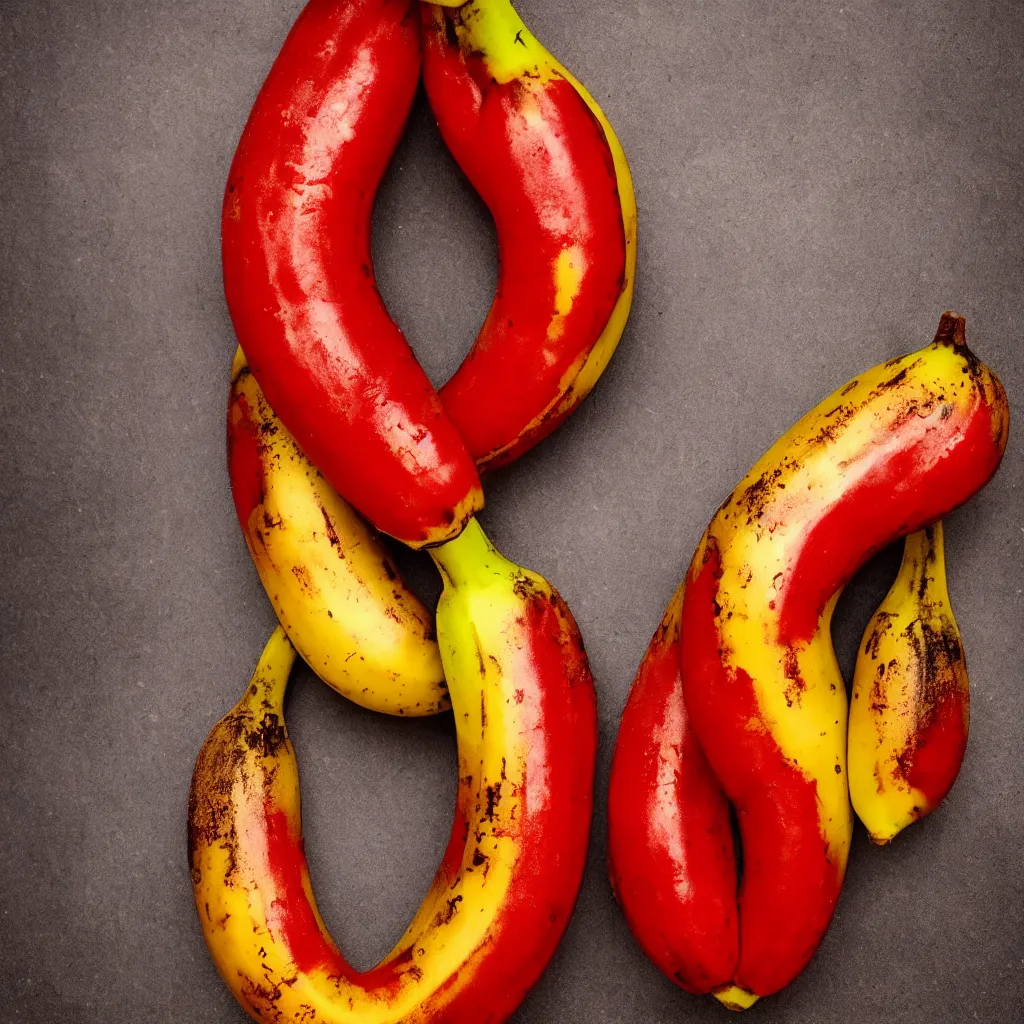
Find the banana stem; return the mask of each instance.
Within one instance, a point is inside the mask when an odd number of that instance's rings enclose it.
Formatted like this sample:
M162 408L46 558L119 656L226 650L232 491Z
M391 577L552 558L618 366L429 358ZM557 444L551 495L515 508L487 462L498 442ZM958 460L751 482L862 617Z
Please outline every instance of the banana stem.
M243 701L251 707L265 713L271 713L283 717L284 698L290 674L296 658L296 652L283 628L279 624L274 630L264 648Z
M511 564L498 551L487 537L475 517L470 519L463 531L455 539L428 550L447 585L457 588L473 582L478 582L487 575L506 576Z
M442 2L438 5L449 8L466 7L455 18L464 50L482 53L489 72L501 83L520 76L525 71L536 71L539 63L550 63L551 57L529 30L509 0L478 0L472 4L461 2Z
M948 311L942 314L935 339L935 344L942 344L949 345L955 348L966 348L965 318L953 312Z
M898 576L906 582L907 587L924 599L926 592L931 591L932 598L940 597L948 602L945 579L944 544L942 525L940 521L927 528L908 535L905 539L903 556Z

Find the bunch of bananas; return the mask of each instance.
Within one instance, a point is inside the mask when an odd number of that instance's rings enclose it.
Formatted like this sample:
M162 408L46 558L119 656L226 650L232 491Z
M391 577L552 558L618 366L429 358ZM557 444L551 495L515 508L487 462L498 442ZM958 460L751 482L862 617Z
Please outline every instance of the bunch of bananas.
M566 604L543 578L506 560L487 539L474 515L484 506L479 471L506 464L554 430L588 394L614 351L628 316L634 282L636 214L628 165L611 127L589 94L535 39L506 0L484 0L450 10L414 0L311 0L298 18L257 98L230 171L222 222L225 289L238 340L228 409L228 466L239 524L279 622L240 701L211 731L196 762L189 803L189 850L196 905L209 951L226 985L254 1019L294 1022L503 1021L542 972L566 927L581 883L591 818L597 726L593 684L579 631ZM317 912L302 847L297 764L283 718L284 694L296 652L335 690L364 707L398 716L455 711L460 780L450 842L429 892L401 940L376 968L359 974L346 963ZM497 292L480 334L452 381L435 393L376 290L368 241L372 201L413 99L420 69L442 136L495 217L501 261ZM445 584L435 620L404 585L376 531L430 552Z
M228 467L239 524L279 622L239 703L213 728L198 757L189 800L189 849L196 906L215 967L254 1020L340 1024L504 1022L544 970L567 924L582 880L592 808L597 719L591 670L572 614L549 582L503 557L481 531L482 472L509 463L555 429L589 393L619 342L633 298L637 216L628 165L612 128L586 89L537 42L507 0L310 0L291 31L254 105L229 174L222 219L225 290L238 339L228 407ZM813 956L834 912L848 862L854 809L879 844L938 805L954 781L966 747L969 693L963 650L946 591L941 519L995 473L1007 441L1008 403L998 379L967 347L962 317L944 313L932 345L869 370L812 409L761 458L714 515L642 661L622 718L610 779L609 854L612 884L634 934L652 961L681 987L741 1010L790 983ZM284 721L284 691L297 654L340 695L383 714L418 716L454 710L460 778L450 841L427 897L394 950L369 972L352 969L318 916L302 847L297 764ZM402 130L421 73L443 139L495 217L500 267L494 302L462 366L435 393L374 285L369 229L374 194ZM906 537L903 567L867 628L857 660L851 711L830 640L830 618L842 589L871 553ZM435 620L401 579L377 532L429 552L445 583Z
M968 693L963 651L946 590L940 519L982 487L997 469L1006 444L1009 412L999 379L967 348L963 318L946 312L931 346L873 368L838 390L809 412L758 461L713 517L645 655L625 708L612 767L609 814L611 878L631 928L651 960L681 987L695 993L714 993L728 1008L743 1009L788 984L808 963L830 922L846 869L852 831L851 803L876 842L884 844L943 800L959 769L967 739ZM870 555L905 535L904 565L867 629L856 664L852 713L830 639L831 616L843 587ZM742 877L738 880L729 804L736 813L742 850Z

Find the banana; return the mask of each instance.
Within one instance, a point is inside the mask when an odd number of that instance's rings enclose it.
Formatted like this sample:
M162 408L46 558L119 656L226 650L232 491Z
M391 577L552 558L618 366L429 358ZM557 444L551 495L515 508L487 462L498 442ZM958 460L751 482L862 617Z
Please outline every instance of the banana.
M628 318L635 283L637 211L627 159L609 121L589 92L533 35L508 0L423 4L424 49L423 82L445 143L493 215L499 251L498 287L490 310L463 364L439 393L445 409L483 472L506 465L552 432L586 397L611 359Z
M677 588L649 644L630 691L616 741L609 788L608 853L611 884L633 934L652 962L668 977L685 990L693 993L728 992L738 956L737 869L727 801L698 743L684 704L680 659L680 627L685 582Z
M204 935L216 967L237 1000L254 1019L325 1024L390 1024L444 1020L448 1024L506 1020L541 973L567 924L582 879L591 813L596 727L593 685L579 633L565 604L544 580L502 558L473 519L458 538L431 552L446 581L438 614L442 653L454 707L459 755L459 786L451 838L432 887L402 939L380 965L360 975L346 963L317 912L302 847L297 765L285 726L283 700L294 651L280 627L275 631L240 702L211 732L197 760L189 801L189 848L195 900Z
M450 707L431 615L404 584L375 532L343 501L308 460L270 406L239 348L234 359L228 414L228 467L238 518L256 568L280 622L303 659L335 690L364 707L392 714L415 716L432 714Z
M838 593L862 563L885 544L934 523L981 488L997 469L1006 443L1009 415L1005 393L995 375L967 348L962 316L944 314L934 342L917 353L888 361L853 380L806 415L759 460L714 516L691 562L683 604L681 660L685 703L700 746L737 812L742 842L743 873L739 893L739 954L727 1002L771 994L790 982L810 959L832 917L847 864L852 824L846 773L847 696L831 644L830 623Z
M400 136L419 83L422 45L415 0L309 0L295 21L256 98L229 170L221 221L225 297L238 340L276 413L332 487L380 531L418 549L456 536L485 501L472 457L401 331L388 312L375 283L370 234L374 197Z
M966 749L969 723L969 684L961 637L951 609L946 582L942 524L938 524L906 537L902 563L895 582L867 627L856 663L849 723L849 780L853 806L875 844L889 843L903 828L935 809L948 792L956 778Z

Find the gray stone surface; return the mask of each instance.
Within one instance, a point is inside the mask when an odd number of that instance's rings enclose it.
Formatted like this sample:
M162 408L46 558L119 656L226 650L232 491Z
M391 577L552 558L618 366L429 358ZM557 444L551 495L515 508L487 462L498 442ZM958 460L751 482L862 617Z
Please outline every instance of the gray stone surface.
M251 102L299 3L267 0L5 0L0 14L0 357L3 733L0 748L0 1020L32 1022L242 1022L206 953L192 904L185 859L185 799L194 757L209 727L240 694L273 621L236 525L224 468L223 409L233 340L219 279L218 214L228 163ZM490 483L486 525L504 552L552 579L573 607L591 654L601 710L601 762L591 858L576 916L548 971L515 1017L516 1022L721 1021L718 1005L679 992L643 959L612 900L605 874L605 790L616 725L636 664L708 517L760 452L810 405L865 367L927 343L944 308L965 313L972 345L1002 376L1018 418L1024 393L1024 119L1024 5L977 0L848 0L839 2L522 0L521 11L539 36L590 86L619 132L635 173L641 233L637 302L619 352L589 401L557 435ZM840 910L813 964L789 990L751 1010L750 1021L810 1024L1024 1020L1024 716L1020 693L1024 574L1024 447L1016 435L992 485L948 521L951 591L969 655L974 692L971 746L947 805L887 850L871 849L859 827ZM303 774L307 848L319 903L336 938L358 966L370 966L400 934L428 884L449 828L455 761L450 721L395 722L350 706L307 675L298 676L288 711ZM494 237L487 215L444 150L421 98L380 196L374 238L381 291L437 383L456 366L484 315L495 279ZM865 570L840 607L834 634L847 673L858 635L895 567L891 552ZM426 591L437 587L422 559L405 560Z

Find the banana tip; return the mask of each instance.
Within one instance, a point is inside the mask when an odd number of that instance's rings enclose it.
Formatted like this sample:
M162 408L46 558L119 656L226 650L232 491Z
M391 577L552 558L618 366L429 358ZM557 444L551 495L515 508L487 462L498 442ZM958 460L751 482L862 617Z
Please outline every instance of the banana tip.
M869 831L869 836L870 840L875 846L882 847L890 845L897 833L887 834L889 833L873 833Z
M935 339L935 344L944 344L956 347L966 347L965 318L955 312L947 311L942 314Z
M716 990L713 994L718 1001L726 1008L733 1011L742 1011L750 1008L758 1000L758 996L739 986L732 984Z

